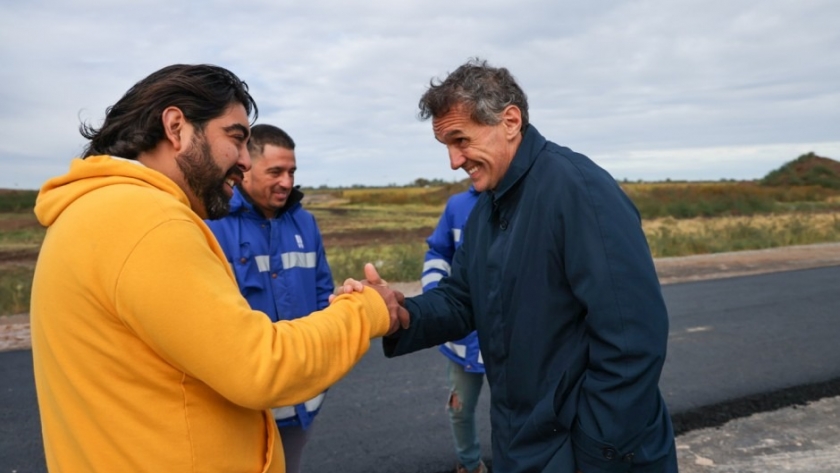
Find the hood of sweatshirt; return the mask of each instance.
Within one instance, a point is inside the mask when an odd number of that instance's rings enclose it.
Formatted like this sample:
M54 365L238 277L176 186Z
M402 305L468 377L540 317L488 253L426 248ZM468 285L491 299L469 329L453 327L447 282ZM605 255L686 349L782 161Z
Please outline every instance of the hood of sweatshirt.
M127 184L154 188L170 194L190 208L187 196L177 184L165 175L143 165L138 161L106 156L93 156L85 159L74 159L71 163L69 172L64 175L52 178L43 185L37 198L34 213L43 226L48 227L59 217L64 210L79 198L93 191L110 185Z

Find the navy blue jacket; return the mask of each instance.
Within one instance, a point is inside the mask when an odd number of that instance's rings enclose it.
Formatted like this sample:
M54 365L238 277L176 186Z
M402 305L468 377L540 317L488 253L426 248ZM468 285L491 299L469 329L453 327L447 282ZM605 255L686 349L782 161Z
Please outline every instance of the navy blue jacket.
M283 209L274 218L268 219L246 199L237 188L230 202L230 214L222 219L206 222L218 240L232 268L241 292L253 309L265 312L272 321L291 320L305 316L329 306L328 298L334 289L331 271L327 263L320 232L313 216L301 207L302 193L295 188ZM324 399L324 393L302 404L274 409L275 417L279 426L299 425L307 428L319 410Z
M529 125L510 167L495 190L482 193L466 225L464 242L455 255L451 277L443 279L437 288L405 301L411 316L411 327L383 340L386 356L395 356L458 339L477 328L491 395L491 416L494 471L498 473L552 472L677 472L673 426L657 385L666 354L668 324L666 308L638 212L612 177L587 157L548 141Z
M436 287L441 279L450 275L451 271L451 265L456 249L461 246L463 230L471 212L480 195L472 185L468 190L451 196L447 202L443 213L434 231L426 240L429 248L426 253L421 280L423 293ZM484 365L480 350L477 333L473 331L463 339L446 343L440 346L441 353L454 362L462 366L466 372L484 374Z

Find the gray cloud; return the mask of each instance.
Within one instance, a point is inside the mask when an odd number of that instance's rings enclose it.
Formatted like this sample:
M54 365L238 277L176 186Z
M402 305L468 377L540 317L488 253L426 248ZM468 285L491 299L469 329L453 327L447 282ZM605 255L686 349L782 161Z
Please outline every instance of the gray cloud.
M835 25L840 5L830 0L715 0L587 2L517 2L369 1L357 6L348 2L315 0L292 6L269 1L137 2L126 6L109 1L41 1L0 3L0 101L0 167L0 187L37 188L45 179L64 172L69 161L84 145L77 131L80 118L98 124L105 112L135 81L170 63L215 63L231 69L249 83L261 109L260 121L285 127L299 144L299 184L331 185L407 183L419 177L461 179L464 173L449 170L446 152L432 137L429 124L416 120L416 103L431 78L441 76L476 54L511 69L530 97L532 121L549 138L591 156L619 178L754 178L809 149L836 158L840 122L840 32Z

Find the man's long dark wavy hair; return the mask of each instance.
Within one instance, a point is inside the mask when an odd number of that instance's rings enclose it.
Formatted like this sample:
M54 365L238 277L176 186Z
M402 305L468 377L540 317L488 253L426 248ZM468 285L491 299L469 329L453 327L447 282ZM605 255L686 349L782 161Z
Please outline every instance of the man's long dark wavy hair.
M244 106L247 114L255 121L258 115L257 105L248 90L248 85L227 69L212 65L172 65L156 71L133 86L118 102L107 109L104 124L98 129L84 122L80 126L80 133L89 140L82 157L105 154L134 160L142 153L152 149L166 137L161 118L164 110L171 106L179 108L189 122L199 130L209 121L222 115L231 104L240 103Z

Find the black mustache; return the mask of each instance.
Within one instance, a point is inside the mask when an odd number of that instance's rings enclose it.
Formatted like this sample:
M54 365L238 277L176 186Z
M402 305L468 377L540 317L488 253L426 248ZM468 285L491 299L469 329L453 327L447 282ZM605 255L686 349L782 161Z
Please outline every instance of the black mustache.
M225 180L230 177L237 176L238 176L240 180L244 178L244 174L242 170L238 167L234 167L229 170L225 176Z

